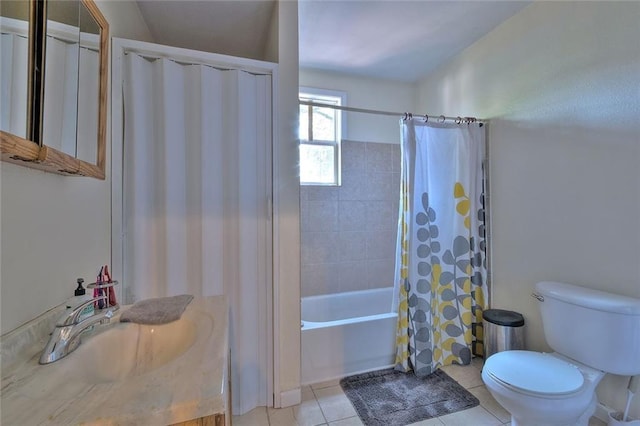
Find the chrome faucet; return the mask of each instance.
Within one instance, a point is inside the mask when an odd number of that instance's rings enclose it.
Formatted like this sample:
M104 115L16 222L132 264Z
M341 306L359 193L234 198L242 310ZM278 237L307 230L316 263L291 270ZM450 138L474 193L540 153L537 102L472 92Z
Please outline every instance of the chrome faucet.
M93 315L81 321L80 316L82 312L86 307L99 301L105 298L105 304L108 305L108 299L107 295L103 295L82 303L66 313L57 323L39 360L39 364L47 364L59 360L74 351L80 345L80 334L92 326L98 323L103 324L107 324L119 308L118 305L113 306L102 309L96 309Z

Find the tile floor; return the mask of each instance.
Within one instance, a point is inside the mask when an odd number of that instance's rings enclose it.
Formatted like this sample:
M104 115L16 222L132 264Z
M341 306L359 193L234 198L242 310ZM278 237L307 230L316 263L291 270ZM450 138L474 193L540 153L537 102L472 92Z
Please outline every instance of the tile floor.
M302 403L296 406L280 409L259 407L241 416L233 416L233 426L359 426L363 425L353 407L341 388L338 380L334 380L303 387L302 392ZM493 398L483 384L481 377L482 359L476 357L470 366L448 366L441 369L463 386L480 401L480 405L470 409L443 416L422 421L412 424L416 426L494 426L510 424L510 415ZM595 417L590 420L589 426L602 426L606 424Z

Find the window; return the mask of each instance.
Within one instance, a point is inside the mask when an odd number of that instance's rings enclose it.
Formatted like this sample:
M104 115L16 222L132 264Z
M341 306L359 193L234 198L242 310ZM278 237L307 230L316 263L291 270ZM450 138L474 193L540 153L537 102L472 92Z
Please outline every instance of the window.
M340 144L343 124L341 111L336 109L300 104L299 132L300 142L300 182L304 185L340 185ZM310 101L314 103L341 106L346 102L346 94L342 92L308 88L301 88L299 95L300 101Z

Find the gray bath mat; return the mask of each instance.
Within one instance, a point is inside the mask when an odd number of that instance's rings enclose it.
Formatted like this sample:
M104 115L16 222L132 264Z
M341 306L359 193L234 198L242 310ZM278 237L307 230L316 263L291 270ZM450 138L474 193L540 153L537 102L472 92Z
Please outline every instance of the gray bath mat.
M403 426L423 420L448 414L477 406L480 402L465 389L441 370L437 370L426 378L418 378L412 373L403 373L390 369L356 375L340 380L340 385L355 408L365 426Z

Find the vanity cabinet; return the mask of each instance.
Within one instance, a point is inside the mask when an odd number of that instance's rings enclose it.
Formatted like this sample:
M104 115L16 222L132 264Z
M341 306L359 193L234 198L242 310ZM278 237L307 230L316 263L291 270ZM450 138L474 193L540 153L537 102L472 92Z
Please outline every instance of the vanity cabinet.
M222 395L226 402L226 409L222 412L183 422L174 424L170 426L232 426L232 399L230 371L231 371L230 354L228 351L228 358L225 374L227 386L226 389L226 395Z
M74 352L52 364L40 365L38 360L51 330L64 310L64 305L1 337L0 350L2 357L2 416L1 423L11 425L136 425L227 426L231 424L231 414L228 328L229 311L226 296L195 297L182 314L182 318L167 325L183 321L181 327L162 330L157 326L141 326L131 323L119 323L119 316L129 308L123 305L108 325L100 325L90 332ZM107 340L100 340L107 333L117 337L124 327L151 327L155 336L175 336L178 329L186 336L193 332L194 339L185 351L165 363L141 372L120 375L118 369L129 364L126 357L142 353L155 347L163 348L161 354L172 353L161 344L181 344L172 340L153 340L148 333L145 338L132 339L142 347L123 350L129 340L123 340L116 346L123 359L118 362L111 357L106 369L96 376L95 369L83 369L83 357L92 352L82 349ZM144 364L163 357L144 356L134 365L143 369L151 366Z
M230 422L226 422L225 418L227 418L224 413L220 414L217 414L185 422L178 423L171 426L225 426L230 425Z

